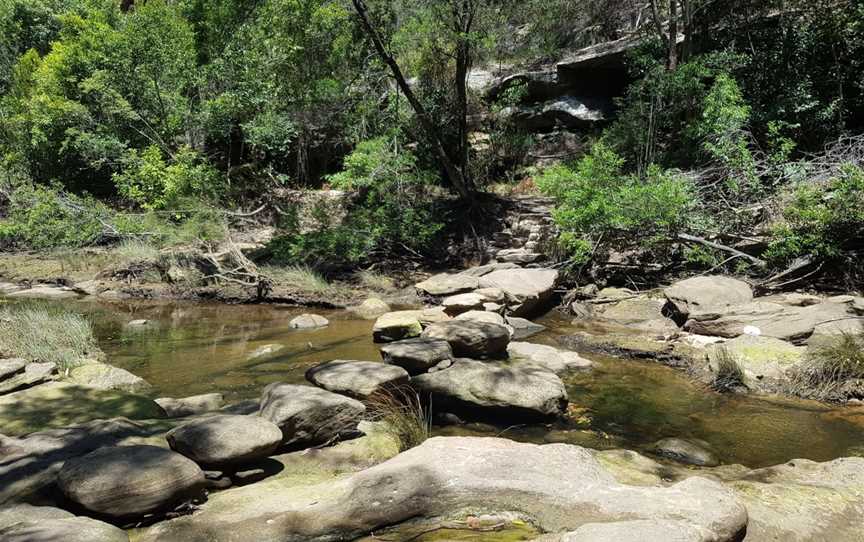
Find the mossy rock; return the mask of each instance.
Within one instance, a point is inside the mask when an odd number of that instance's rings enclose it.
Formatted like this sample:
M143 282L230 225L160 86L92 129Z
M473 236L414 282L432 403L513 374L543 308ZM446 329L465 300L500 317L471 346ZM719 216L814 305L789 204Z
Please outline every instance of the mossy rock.
M3 429L3 433L9 436L18 436L41 430L68 426L93 420L120 417L132 419L144 419L165 418L165 411L150 398L117 391L59 382L52 382L0 397L0 425Z

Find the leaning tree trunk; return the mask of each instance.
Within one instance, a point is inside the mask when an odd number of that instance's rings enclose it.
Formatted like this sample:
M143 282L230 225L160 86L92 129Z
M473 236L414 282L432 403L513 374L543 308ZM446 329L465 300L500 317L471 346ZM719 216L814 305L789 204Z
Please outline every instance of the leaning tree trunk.
M371 40L378 56L390 69L398 85L409 102L428 136L451 184L461 197L465 199L470 199L472 193L463 171L453 161L446 151L440 131L413 92L393 56L388 53L380 36L370 20L367 9L363 0L351 0L363 28Z

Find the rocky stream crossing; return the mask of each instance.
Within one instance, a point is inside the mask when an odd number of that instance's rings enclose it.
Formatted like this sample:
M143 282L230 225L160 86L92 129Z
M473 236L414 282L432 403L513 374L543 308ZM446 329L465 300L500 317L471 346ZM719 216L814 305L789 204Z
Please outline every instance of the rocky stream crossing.
M325 540L768 541L861 540L864 529L864 457L864 383L853 382L839 391L843 407L783 397L790 369L803 362L806 346L861 327L864 298L791 294L756 297L746 283L727 277L696 277L651 293L586 287L567 295L565 311L546 312L559 297L557 270L497 263L430 278L415 286L425 306L395 310L374 297L346 311L300 311L285 307L97 301L78 297L81 290L56 288L11 293L10 298L48 297L88 316L106 356L66 373L13 360L0 361L0 541L290 541ZM371 402L381 390L410 389L431 403L434 437L402 453L392 435L368 415ZM739 393L721 394L709 389L721 352L734 355L744 374Z

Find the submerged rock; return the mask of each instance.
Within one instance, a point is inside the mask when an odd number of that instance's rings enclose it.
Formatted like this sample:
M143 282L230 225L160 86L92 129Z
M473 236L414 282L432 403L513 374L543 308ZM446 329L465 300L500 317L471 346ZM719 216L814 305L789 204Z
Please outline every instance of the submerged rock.
M247 357L248 360L253 360L265 357L268 357L284 349L286 346L276 343L278 344L268 344L260 346L250 353Z
M58 474L57 483L67 498L91 512L103 516L119 519L137 517L170 508L200 494L204 486L204 474L196 463L181 455L161 447L141 445L102 448L83 456L74 458L66 462Z
M274 453L282 441L282 433L279 427L266 419L256 416L228 415L216 415L193 420L173 429L167 433L166 437L171 449L191 459L200 465L210 467L224 467L242 464L265 458Z
M476 417L501 417L504 422L520 419L541 419L555 416L564 412L568 402L566 389L558 376L548 370L535 367L511 367L467 359L456 359L451 367L439 371L418 376L412 379L412 386L419 391L432 397L432 401L439 409L472 415Z
M445 340L449 343L455 355L479 358L488 357L500 357L504 355L510 339L510 332L506 326L496 323L485 322L474 320L452 320L431 325L421 334L424 338Z
M165 410L167 417L172 418L176 418L190 416L218 410L222 407L223 401L223 395L220 393L210 393L181 398L177 399L173 398L158 398L154 401Z
M340 435L353 433L366 407L357 400L315 387L280 383L274 383L265 388L261 401L259 415L280 427L283 435L283 444L294 446L322 444Z
M314 314L303 314L292 319L289 323L289 327L293 329L315 329L329 325L329 320L328 320L322 316Z
M708 467L713 467L719 465L719 461L715 455L707 448L707 444L692 442L687 440L676 438L666 438L655 443L650 449L652 453L684 464Z
M401 367L379 362L344 360L334 360L313 367L306 371L305 376L308 381L317 386L329 391L346 395L360 399L366 398L380 391L396 389L407 384L409 380L409 373Z
M287 486L274 480L216 495L195 514L155 525L142 534L141 542L184 540L188 542L228 542L240 531L249 540L281 540L285 542L316 540L351 540L375 530L413 518L442 517L468 509L479 515L486 511L508 510L523 515L540 529L550 532L572 531L592 523L613 525L638 520L682 522L703 533L705 540L731 541L747 527L747 513L733 492L715 481L696 477L665 487L639 487L620 483L585 449L575 446L554 444L539 446L498 438L436 437L381 464L343 478L331 479L316 486Z
M443 361L452 359L453 353L449 343L445 340L418 337L391 343L381 347L382 358L386 362L403 368L411 375L422 374Z
M747 283L730 277L720 276L703 276L690 278L674 283L663 292L677 317L684 320L693 312L711 310L750 302L754 299L751 287Z

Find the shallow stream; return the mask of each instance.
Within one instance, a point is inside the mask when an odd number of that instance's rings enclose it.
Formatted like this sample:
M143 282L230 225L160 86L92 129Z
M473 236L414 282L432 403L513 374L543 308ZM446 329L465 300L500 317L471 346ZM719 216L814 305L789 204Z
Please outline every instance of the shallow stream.
M758 467L781 463L797 457L822 461L849 455L864 455L864 407L832 407L817 403L775 398L718 394L693 382L679 371L653 363L586 354L598 363L592 371L564 376L575 421L564 424L498 427L477 424L439 429L440 434L488 434L535 442L567 442L590 447L643 449L664 436L706 440L723 462ZM179 397L217 391L223 393L227 402L257 397L266 384L278 381L302 383L307 368L331 359L380 360L380 354L371 339L372 322L354 319L349 312L314 310L332 321L328 328L310 331L293 331L286 325L293 316L311 310L261 305L175 304L137 301L107 304L79 300L67 305L91 319L98 339L110 362L142 377L154 385L157 395ZM550 328L529 341L557 345L557 338L574 332L567 321L551 315L539 320ZM253 358L255 351L268 345L282 345L277 351ZM127 326L129 320L149 319L147 326Z

